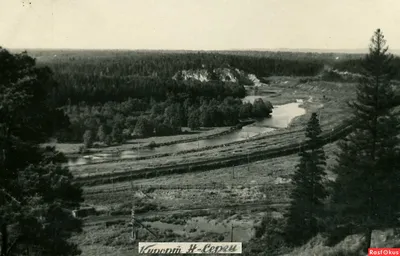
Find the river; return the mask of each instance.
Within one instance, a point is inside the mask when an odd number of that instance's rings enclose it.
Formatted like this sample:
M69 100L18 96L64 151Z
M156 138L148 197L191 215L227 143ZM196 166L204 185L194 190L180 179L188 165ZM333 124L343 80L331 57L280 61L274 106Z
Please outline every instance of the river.
M170 153L207 147L221 145L228 143L245 140L252 137L279 129L286 128L294 117L300 116L306 113L305 109L298 106L303 102L299 100L296 102L275 106L271 114L271 117L259 120L254 123L245 126L228 134L222 135L214 138L202 139L196 141L179 143L152 148L139 148L132 150L128 150L112 154L95 154L77 158L71 158L68 163L70 166L77 165L114 160L140 157L166 153ZM253 102L257 98L265 98L262 96L248 96L243 99L243 101Z

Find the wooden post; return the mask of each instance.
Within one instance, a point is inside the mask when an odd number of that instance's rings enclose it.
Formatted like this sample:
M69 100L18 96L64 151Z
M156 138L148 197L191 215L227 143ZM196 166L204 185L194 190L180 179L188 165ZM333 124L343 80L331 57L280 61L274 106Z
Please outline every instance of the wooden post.
M250 170L250 166L249 155L249 151L247 156L248 160L248 173Z
M132 203L131 216L131 222L132 228L131 235L131 239L133 243L134 244L137 238L137 233L135 227L135 210L134 203Z
M113 169L112 173L112 177L111 178L112 182L113 194L115 192L114 179L114 173L115 169Z
M250 151L249 147L247 151L248 165L248 173L250 170L250 166L249 155ZM247 131L247 143L249 140L249 134Z
M232 243L233 241L233 230L234 228L232 223L231 225L231 238L230 239Z
M232 178L235 179L234 166L233 164L232 169Z
M130 172L131 176L131 181L130 181L132 193L133 193L133 189L134 191L133 186L133 174L132 167L130 167L130 170L131 174Z

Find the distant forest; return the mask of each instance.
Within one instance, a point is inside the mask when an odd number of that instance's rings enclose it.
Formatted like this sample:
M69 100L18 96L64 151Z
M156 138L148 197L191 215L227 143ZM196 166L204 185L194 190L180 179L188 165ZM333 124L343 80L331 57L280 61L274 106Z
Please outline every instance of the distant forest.
M211 90L209 85L202 86L198 84L189 84L171 79L178 71L205 68L211 72L214 68L229 67L241 70L259 77L265 77L273 75L288 76L313 76L319 73L325 64L319 60L293 60L221 54L201 53L179 54L135 53L128 55L116 52L114 56L110 53L104 56L72 56L67 55L54 57L40 58L38 63L47 65L54 71L55 77L59 84L59 89L55 100L62 105L67 104L69 99L73 104L81 101L97 103L103 103L109 101L122 101L132 97L141 99L152 97L159 100L166 100L168 93L186 93L197 96L213 97L220 94L220 89ZM234 88L228 96L243 97L244 95L239 93L239 89ZM220 88L224 85L216 85L215 88Z
M117 52L104 55L93 55L83 52L81 56L70 54L39 57L38 64L47 66L53 71L55 80L58 84L58 88L53 94L53 99L67 114L71 123L57 138L61 141L83 141L88 148L96 141L107 144L120 143L129 138L177 134L181 132L183 127L189 127L193 129L200 127L231 126L238 124L240 118L260 118L269 116L273 107L269 102L257 101L253 104L243 103L240 99L246 96L245 88L241 82L224 82L212 73L218 68L228 68L233 71L237 69L261 77L276 75L314 76L323 68L323 63L315 60L296 60L272 59L257 57L202 53L179 54L135 53L128 55ZM176 74L183 70L195 70L205 68L211 75L208 81L204 81L172 79Z
M356 59L350 59L338 62L333 66L336 69L342 71L346 71L354 73L358 73L362 74L363 72L363 60L362 58L358 58ZM400 58L396 56L396 57L393 58L392 63L394 79L399 80L400 80Z
M224 52L188 52L190 53L139 51L135 52L115 51L35 51L33 55L37 58L38 66L48 66L53 72L54 79L58 84L58 88L52 95L54 101L68 116L71 124L57 136L60 141L84 141L89 148L96 140L107 144L120 143L135 136L143 137L158 135L170 135L180 133L182 127L188 126L192 128L216 126L229 126L237 124L240 118L266 117L271 113L272 105L268 102L257 102L256 106L242 103L239 99L245 97L245 89L241 82L223 82L212 76L214 68L238 69L261 78L271 76L288 76L309 77L319 75L326 65L338 70L361 73L361 59L356 55L301 53ZM196 70L205 68L211 75L208 82L172 79L181 70ZM394 62L399 72L400 70L400 59L396 58ZM395 77L400 79L400 72ZM338 60L335 56L342 58Z

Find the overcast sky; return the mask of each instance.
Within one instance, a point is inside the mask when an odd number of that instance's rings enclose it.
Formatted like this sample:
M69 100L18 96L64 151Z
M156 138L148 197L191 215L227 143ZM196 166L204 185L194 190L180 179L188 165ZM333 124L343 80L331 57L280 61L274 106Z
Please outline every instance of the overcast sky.
M0 0L0 45L9 48L61 48L126 49L190 49L194 50L247 49L307 48L312 49L358 49L367 47L369 39L376 28L382 28L391 49L400 49L400 0L29 0Z

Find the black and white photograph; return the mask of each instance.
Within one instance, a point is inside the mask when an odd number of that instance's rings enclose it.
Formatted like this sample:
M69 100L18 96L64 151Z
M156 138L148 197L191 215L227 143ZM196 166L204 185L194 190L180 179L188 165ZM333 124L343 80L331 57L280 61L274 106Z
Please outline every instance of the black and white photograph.
M400 255L400 0L41 0L0 0L0 256L63 256L214 255L227 254L251 256L342 256Z

